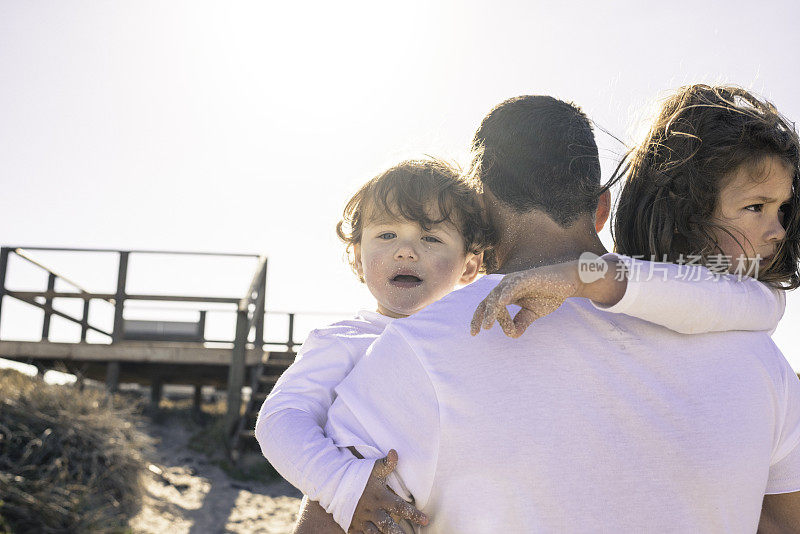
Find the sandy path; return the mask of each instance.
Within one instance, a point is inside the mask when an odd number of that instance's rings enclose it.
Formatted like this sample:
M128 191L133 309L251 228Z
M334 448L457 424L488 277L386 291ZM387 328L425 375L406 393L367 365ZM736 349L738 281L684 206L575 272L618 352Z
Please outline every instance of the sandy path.
M268 484L250 481L245 482L234 480L202 454L186 447L191 433L181 424L151 424L152 435L161 441L157 446L157 464L146 480L146 492L143 510L129 522L134 533L173 534L260 533L290 533L297 516L301 493L283 480Z

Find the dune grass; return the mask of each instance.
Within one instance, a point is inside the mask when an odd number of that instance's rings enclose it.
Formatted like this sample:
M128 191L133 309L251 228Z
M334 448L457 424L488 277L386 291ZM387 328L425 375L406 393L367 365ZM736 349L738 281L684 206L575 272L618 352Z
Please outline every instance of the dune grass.
M0 533L49 532L127 532L127 520L140 509L144 489L142 476L147 468L147 457L152 449L152 441L141 429L140 402L130 396L108 395L104 391L46 384L41 378L27 376L12 370L0 370Z

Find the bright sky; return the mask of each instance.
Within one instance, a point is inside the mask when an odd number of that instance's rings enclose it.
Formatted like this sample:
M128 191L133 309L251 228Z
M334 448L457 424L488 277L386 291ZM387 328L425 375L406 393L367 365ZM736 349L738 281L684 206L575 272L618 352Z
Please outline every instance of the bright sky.
M345 202L358 186L381 170L405 158L433 154L464 162L469 140L483 115L501 100L521 94L549 94L578 103L599 125L630 143L660 95L680 85L698 82L736 83L766 96L790 119L800 120L800 69L795 57L800 47L800 4L792 1L762 3L754 13L753 2L641 2L565 2L545 7L544 2L290 2L127 1L0 2L0 245L190 250L266 253L269 257L268 310L347 312L375 305L342 260L343 249L333 231ZM164 263L145 258L132 265L130 290L242 295L249 281L251 264L211 262L192 257ZM62 255L38 255L92 291L113 290L115 261L97 256L90 261ZM41 313L5 298L0 335L34 340L41 330ZM787 312L774 338L796 369L800 364L800 296L790 293ZM45 277L14 262L7 282L14 288L45 289ZM607 178L623 148L606 134L597 132ZM54 320L53 339L69 339L75 332ZM177 270L194 267L191 276ZM108 325L108 313L97 321Z

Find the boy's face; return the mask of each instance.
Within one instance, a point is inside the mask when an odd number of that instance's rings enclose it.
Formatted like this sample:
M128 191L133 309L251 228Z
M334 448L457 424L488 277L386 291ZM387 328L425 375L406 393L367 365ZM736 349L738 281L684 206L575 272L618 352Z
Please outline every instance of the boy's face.
M357 271L364 278L369 289L378 302L378 312L391 317L405 317L418 311L447 294L458 284L466 284L475 279L481 262L481 256L464 252L465 246L463 237L452 223L444 222L432 226L429 231L424 230L417 222L389 217L371 217L363 228L361 243L354 247Z
M761 165L743 165L732 173L727 184L722 188L714 216L715 221L728 229L741 244L741 246L727 233L721 232L716 236L718 244L724 255L730 257L732 264L730 270L740 269L744 272L753 272L757 256L761 257L759 269L763 270L770 262L785 234L782 207L792 199L792 169L780 159L774 156L767 156ZM740 259L743 255L747 259Z

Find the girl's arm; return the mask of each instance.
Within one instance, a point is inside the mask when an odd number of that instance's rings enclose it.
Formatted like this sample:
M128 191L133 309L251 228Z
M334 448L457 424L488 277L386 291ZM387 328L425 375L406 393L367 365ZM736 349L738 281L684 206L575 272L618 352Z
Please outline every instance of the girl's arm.
M773 333L785 310L785 292L768 286L752 278L727 274L719 277L703 266L644 261L616 254L607 254L602 257L612 262L617 259L617 279L623 273L626 280L626 289L618 303L591 300L599 310L622 313L664 326L681 333L691 334L735 330L766 331Z
M535 320L554 311L569 297L587 297L601 310L626 314L658 324L682 333L700 333L731 330L759 330L774 331L785 309L785 297L782 291L772 289L751 278L744 277L740 280L730 275L716 277L705 267L641 261L615 254L607 254L602 257L587 258L508 274L479 305L473 317L471 331L474 336L483 328L489 329L496 319L508 336L517 337ZM512 320L506 308L511 303L522 308Z
M359 459L345 449L339 447L325 435L322 427L327 419L327 411L333 401L334 389L352 369L354 362L347 346L334 336L312 332L304 344L296 361L281 377L260 409L255 431L257 439L264 455L281 475L328 511L333 512L340 525L346 530L352 521L364 522L379 514L381 507L396 509L400 507L406 516L419 517L421 513L380 484L373 484L376 459ZM362 498L374 505L365 510L341 504L360 502ZM345 488L339 487L344 478L352 482Z

